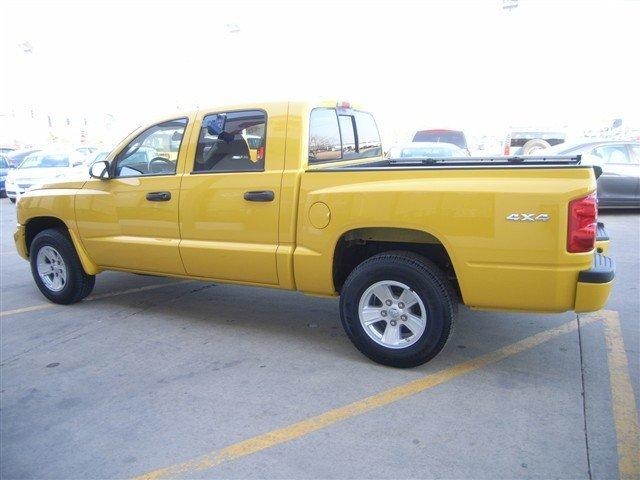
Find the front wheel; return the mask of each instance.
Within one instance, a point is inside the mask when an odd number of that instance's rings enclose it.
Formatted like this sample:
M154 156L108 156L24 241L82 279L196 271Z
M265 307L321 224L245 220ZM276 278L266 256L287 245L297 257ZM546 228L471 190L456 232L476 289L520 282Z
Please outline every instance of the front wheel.
M374 256L360 264L348 277L341 292L340 305L342 322L347 334L356 347L366 356L378 363L391 366L405 368L421 365L436 356L443 348L452 330L456 307L455 294L443 273L432 263L423 257L409 252L389 252Z
M95 276L86 274L83 269L72 242L66 233L56 229L47 229L37 234L30 245L30 261L33 278L41 293L52 302L60 304L70 304L78 302L90 294L95 284Z

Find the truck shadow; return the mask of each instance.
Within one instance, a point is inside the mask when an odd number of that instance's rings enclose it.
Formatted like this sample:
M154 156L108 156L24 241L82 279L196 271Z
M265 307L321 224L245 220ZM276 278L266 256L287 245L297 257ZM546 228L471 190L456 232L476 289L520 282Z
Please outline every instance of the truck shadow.
M358 352L349 340L341 325L338 299L313 297L294 292L260 288L193 282L171 296L154 292L153 297L139 304L142 309L126 318L152 317L156 327L160 322L170 331L190 332L210 341L213 345L224 344L259 343L261 349L279 349L305 351L316 361L324 355L335 355L360 363L375 364ZM478 356L576 318L574 314L532 314L476 311L460 306L454 330L443 352L431 362L411 371L430 370L429 366L438 367L446 366ZM131 301L125 296L99 300L123 308Z

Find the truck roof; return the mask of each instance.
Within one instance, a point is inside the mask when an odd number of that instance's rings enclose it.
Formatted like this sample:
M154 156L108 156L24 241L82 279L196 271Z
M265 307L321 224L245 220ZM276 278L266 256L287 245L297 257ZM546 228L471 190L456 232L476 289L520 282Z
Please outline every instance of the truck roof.
M306 99L298 99L294 100L278 100L250 102L238 104L228 104L210 105L196 109L187 110L174 112L169 115L164 115L155 119L152 123L160 123L166 121L175 119L178 117L193 117L200 111L217 111L221 112L254 109L267 109L275 107L281 107L285 105L295 104L306 106L310 109L318 107L334 108L342 106L358 110L362 110L361 105L340 100L330 99L318 99L314 100Z

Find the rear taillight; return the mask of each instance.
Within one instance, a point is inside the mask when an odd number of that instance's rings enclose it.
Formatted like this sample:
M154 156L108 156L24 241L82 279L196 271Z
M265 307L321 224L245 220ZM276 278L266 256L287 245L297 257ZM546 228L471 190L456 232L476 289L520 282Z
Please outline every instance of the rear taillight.
M509 156L510 152L510 147L507 143L504 147L504 151L503 152L504 156Z
M567 251L572 253L587 252L591 251L595 246L596 233L597 229L597 198L595 193L582 198L573 200L569 203L568 220Z

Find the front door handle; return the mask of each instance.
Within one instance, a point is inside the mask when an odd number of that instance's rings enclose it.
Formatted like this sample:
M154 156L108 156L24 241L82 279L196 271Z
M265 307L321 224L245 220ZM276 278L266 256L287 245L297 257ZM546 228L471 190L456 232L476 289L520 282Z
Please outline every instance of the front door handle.
M248 201L259 202L270 202L274 200L275 196L274 192L269 190L265 190L263 191L249 191L244 193L244 199Z
M171 198L171 193L167 191L163 191L161 192L151 192L147 193L146 198L149 201L159 202L160 201L169 201Z

